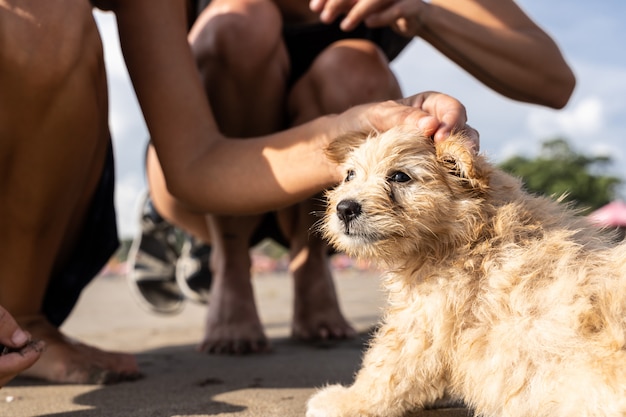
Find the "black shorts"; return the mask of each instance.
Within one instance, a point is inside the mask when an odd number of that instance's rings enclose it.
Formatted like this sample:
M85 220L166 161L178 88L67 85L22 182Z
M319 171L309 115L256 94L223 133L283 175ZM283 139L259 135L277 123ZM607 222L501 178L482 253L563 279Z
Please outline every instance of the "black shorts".
M115 177L112 145L110 143L105 164L98 186L94 195L80 236L67 263L56 273L50 279L43 303L42 312L53 325L60 326L69 315L83 290L102 269L117 249L119 245L114 204L114 189Z
M289 85L291 85L305 73L319 54L334 42L346 39L362 39L371 41L379 47L390 61L396 58L412 39L398 35L388 27L371 29L362 24L352 31L344 32L339 27L340 19L331 24L322 24L322 23L285 27L283 31L284 40L288 51L291 67L291 71Z
M371 41L381 49L390 62L397 57L402 50L409 44L412 39L401 36L388 27L380 28L369 28L362 24L350 32L343 32L339 26L341 19L337 19L333 24L318 23L287 26L283 29L283 36L288 52L291 68L289 83L290 86L304 74L318 55L326 48L336 41L347 39L363 39ZM195 19L210 2L210 0L190 0L190 25L192 25Z

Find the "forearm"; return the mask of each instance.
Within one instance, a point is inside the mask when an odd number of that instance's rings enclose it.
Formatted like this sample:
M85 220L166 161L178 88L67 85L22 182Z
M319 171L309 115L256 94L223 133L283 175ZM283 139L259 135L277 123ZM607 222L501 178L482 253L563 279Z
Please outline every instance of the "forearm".
M220 134L214 119L186 39L185 1L124 0L115 10L118 21L121 43L128 69L170 191L176 197L183 203L203 212L228 213L260 212L284 206L304 199L336 181L334 168L326 159L323 152L333 130L332 117L327 118L327 124L317 121L292 130L264 137L243 140L227 139Z
M188 176L199 180L195 183L185 182L177 185L175 193L181 200L201 205L203 211L227 214L244 214L259 213L278 209L301 201L337 183L341 179L338 167L331 163L323 152L333 137L334 116L328 116L294 128L264 137L241 140L226 140L216 141L204 155L200 155L189 167Z
M527 17L513 2L498 0L490 0L454 2L454 10L451 9L450 2L433 0L428 6L423 16L419 35L482 82L491 88L510 98L557 108L563 107L567 103L575 84L574 75L553 40Z

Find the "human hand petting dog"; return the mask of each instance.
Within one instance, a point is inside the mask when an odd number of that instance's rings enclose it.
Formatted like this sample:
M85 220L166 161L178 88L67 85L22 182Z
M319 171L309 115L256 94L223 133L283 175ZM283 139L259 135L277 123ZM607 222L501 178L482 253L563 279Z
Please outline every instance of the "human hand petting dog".
M452 133L462 133L465 138L469 140L470 144L476 152L479 150L479 135L478 131L467 124L467 114L464 106L457 100L444 94L430 91L421 93L410 97L398 100L398 103L415 108L426 114L420 114L414 113L406 118L405 124L411 124L414 116L419 118L415 121L415 125L420 128L424 135L432 137L436 143L446 140Z
M370 130L385 131L400 125L407 125L417 127L425 136L432 137L436 143L446 140L453 133L461 133L469 141L475 152L479 150L479 132L467 124L467 115L465 107L456 99L443 93L428 91L398 100L356 106L344 113L348 122L356 123L352 131L362 131L362 126L372 126ZM350 132L349 127L342 132ZM356 117L351 112L357 113Z

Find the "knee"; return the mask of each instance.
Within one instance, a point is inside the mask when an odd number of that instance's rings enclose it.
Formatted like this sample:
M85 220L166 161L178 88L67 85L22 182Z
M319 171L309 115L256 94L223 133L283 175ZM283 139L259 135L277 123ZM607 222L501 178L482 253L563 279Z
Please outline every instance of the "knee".
M82 0L61 0L53 2L28 2L21 14L10 10L0 9L0 26L7 29L0 36L0 44L4 45L0 50L0 64L11 83L45 91L46 87L56 87L63 83L70 73L89 64L93 70L102 70L102 46L89 2Z
M376 45L368 41L362 40L348 40L336 42L318 56L305 76L309 78L311 83L321 95L320 100L339 104L345 108L354 105L379 100L398 98L401 94L397 80L390 68L388 60Z
M190 41L193 52L201 69L207 65L212 65L216 63L231 70L246 71L253 75L260 65L265 65L273 59L282 41L282 17L277 7L270 0L248 0L226 1L213 0L212 4L204 11L190 32Z

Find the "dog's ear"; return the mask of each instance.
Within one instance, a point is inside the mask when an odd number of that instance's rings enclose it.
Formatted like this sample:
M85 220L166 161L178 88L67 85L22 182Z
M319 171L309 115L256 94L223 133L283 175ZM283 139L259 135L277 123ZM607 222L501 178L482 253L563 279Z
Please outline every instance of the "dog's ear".
M345 134L334 139L325 150L326 156L332 161L338 164L343 163L346 159L348 154L353 150L365 142L369 135L361 132L354 132Z
M481 194L487 191L489 187L489 178L492 170L487 163L481 156L477 155L469 139L460 134L452 134L446 141L435 143L437 159L439 162L450 174L462 179L465 186L481 193Z

